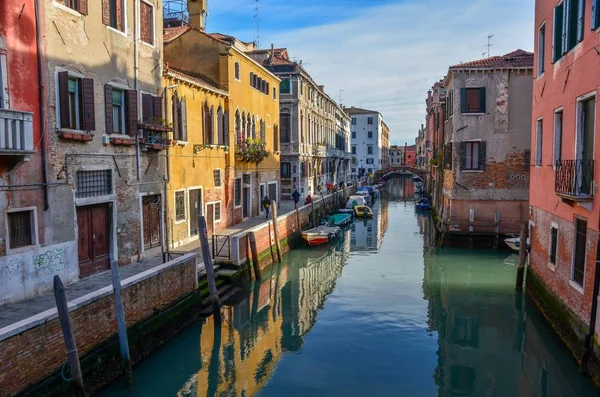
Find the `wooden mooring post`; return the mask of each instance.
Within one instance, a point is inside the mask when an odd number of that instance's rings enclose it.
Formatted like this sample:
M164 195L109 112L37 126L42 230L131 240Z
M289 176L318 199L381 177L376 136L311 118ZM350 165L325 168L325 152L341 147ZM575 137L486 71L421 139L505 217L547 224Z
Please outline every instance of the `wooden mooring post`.
M312 223L312 227L316 227L316 219L315 221L316 216L314 206L314 201L311 200L311 207Z
M210 250L207 232L207 226L205 217L199 214L199 225L200 231L199 236L201 244L201 249L207 277L210 297L213 309L213 314L215 317L215 321L221 321L220 309L220 305L212 260Z
M116 261L111 261L110 265L112 278L112 283L114 292L115 308L119 341L120 350L123 368L125 372L126 379L129 384L133 384L134 382L128 341L127 328L124 307L122 300L120 274L118 264Z
M70 365L71 378L75 394L78 397L84 397L86 396L78 352L69 314L64 286L59 276L55 275L53 280L54 294L60 323L67 351L67 356L69 367Z
M272 206L272 218L273 226L277 256L278 262L281 262L282 260L281 246L280 245L278 228L277 217L277 208L276 203L277 202L273 201Z
M525 263L527 255L527 249L528 231L527 222L523 222L521 226L520 238L519 243L519 259L517 272L516 287L516 291L521 291L523 286L524 277L524 273Z
M254 232L250 232L247 236L248 236L251 251L254 273L255 277L257 280L261 280L261 273L259 261L255 234Z

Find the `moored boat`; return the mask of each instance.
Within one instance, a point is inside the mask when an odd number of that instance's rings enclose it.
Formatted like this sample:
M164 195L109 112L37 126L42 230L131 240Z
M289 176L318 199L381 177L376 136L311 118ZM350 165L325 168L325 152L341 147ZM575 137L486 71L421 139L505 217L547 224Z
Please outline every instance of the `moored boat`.
M355 215L356 217L365 218L369 218L373 217L372 209L365 205L358 205L354 207Z
M326 244L336 239L341 235L341 231L340 227L334 226L333 227L327 226L318 226L318 227L302 232L302 237L309 245L313 246L317 246L321 245Z
M348 213L339 213L330 216L327 222L328 227L329 226L337 226L339 227L344 226L352 222L352 215Z
M351 195L345 207L345 208L339 210L339 212L346 213L353 213L354 211L354 207L357 205L365 205L366 203L365 198L361 195Z
M505 244L510 248L515 251L519 251L520 247L520 238L518 237L512 237L504 239Z
M419 200L416 205L416 209L419 210L423 211L427 211L431 210L431 204L430 204L428 199L426 198L422 198L424 199Z

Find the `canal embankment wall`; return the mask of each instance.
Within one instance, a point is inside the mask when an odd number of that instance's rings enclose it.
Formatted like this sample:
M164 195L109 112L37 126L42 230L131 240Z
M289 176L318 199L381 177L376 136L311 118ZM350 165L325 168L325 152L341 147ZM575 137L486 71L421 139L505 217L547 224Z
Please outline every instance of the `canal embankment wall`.
M26 395L69 395L68 383L61 381L61 371L66 360L67 354L57 310L53 308L0 330L0 395L13 396L22 393ZM193 295L198 286L197 269L198 254L190 253L171 261L121 281L123 300L133 362L139 360L161 341L154 338L153 331L161 327L157 322L157 314L177 304L181 306L182 302ZM122 373L117 338L117 324L113 289L112 285L68 302L70 318L82 364L84 379L89 392Z

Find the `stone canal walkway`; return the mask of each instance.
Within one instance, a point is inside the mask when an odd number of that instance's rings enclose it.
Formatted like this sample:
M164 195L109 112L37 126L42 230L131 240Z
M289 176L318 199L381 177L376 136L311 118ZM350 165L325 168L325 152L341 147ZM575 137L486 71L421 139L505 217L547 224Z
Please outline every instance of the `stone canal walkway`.
M36 297L18 302L0 306L0 341L13 329L15 324L46 311L55 307L54 292L50 290ZM66 288L67 300L71 301L112 285L111 274L110 270L91 276L71 284ZM139 274L162 264L162 253L137 263L121 267L120 272L121 281ZM232 235L255 227L267 221L264 217L256 217L218 232L220 236ZM195 252L200 254L198 262L198 274L204 273L204 266L200 250L200 242L197 240L189 244L177 248L174 252ZM278 211L278 216L290 212L295 208L293 202L282 202Z

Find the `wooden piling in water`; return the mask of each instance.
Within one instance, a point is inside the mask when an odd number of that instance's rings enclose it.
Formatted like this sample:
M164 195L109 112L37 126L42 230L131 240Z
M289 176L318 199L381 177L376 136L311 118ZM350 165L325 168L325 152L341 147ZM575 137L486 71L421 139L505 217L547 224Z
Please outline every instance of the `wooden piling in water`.
M207 226L205 217L199 214L199 227L200 231L199 236L201 244L201 250L207 276L210 298L213 309L213 315L215 316L215 320L220 322L221 318L220 311L220 304L216 284L214 271L207 234Z
M112 283L114 292L115 308L117 324L119 343L122 363L126 379L129 384L134 384L132 366L128 341L127 328L124 308L121 295L121 289L120 274L117 262L112 260L110 264L112 279Z
M261 278L261 273L258 254L255 233L251 232L247 234L249 242L252 256L252 257L253 266L255 278L258 280L262 279Z
M528 231L527 222L523 222L521 226L520 238L519 243L520 243L519 250L519 259L517 272L516 285L516 290L521 291L523 286L524 276L524 271L525 263L527 255L527 249Z
M53 280L54 284L54 294L60 323L62 330L67 352L67 357L70 368L73 388L76 396L79 397L86 397L85 389L81 369L79 357L75 339L70 319L69 314L64 286L58 275L55 275Z
M272 211L272 217L274 232L277 255L278 262L281 262L282 260L281 246L280 245L278 228L277 217L277 207L275 202L273 200Z

